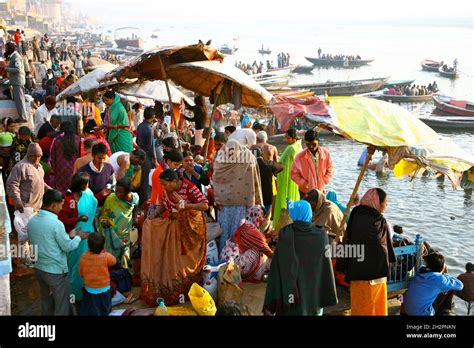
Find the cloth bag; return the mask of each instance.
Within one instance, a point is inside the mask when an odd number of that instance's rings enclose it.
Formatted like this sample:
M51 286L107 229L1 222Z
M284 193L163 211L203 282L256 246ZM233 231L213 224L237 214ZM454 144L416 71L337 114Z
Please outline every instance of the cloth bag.
M219 269L218 278L218 303L219 305L227 301L235 301L240 303L242 298L243 292L241 288L242 279L240 267L237 266L232 259L226 264Z

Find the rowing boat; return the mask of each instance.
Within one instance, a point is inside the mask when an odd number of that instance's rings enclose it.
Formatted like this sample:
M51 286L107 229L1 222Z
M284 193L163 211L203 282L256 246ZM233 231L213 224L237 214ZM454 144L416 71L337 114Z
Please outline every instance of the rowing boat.
M315 66L323 66L346 67L351 68L355 67L359 67L370 63L374 61L373 60L352 59L354 60L336 59L327 59L308 57L304 57Z
M340 96L349 96L357 94L367 93L375 91L383 87L383 85L388 82L389 77L385 78L378 78L359 80L332 82L309 84L292 85L291 88L295 88L308 89L315 92L317 95Z
M433 98L434 103L437 109L453 114L461 116L474 116L474 102L463 100L457 100L453 98L447 96L439 95L434 95Z

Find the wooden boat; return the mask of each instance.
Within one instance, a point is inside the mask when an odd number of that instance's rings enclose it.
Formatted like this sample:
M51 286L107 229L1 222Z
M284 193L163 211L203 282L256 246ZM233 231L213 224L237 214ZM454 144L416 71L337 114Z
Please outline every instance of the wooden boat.
M382 87L385 88L389 88L397 86L402 87L408 86L412 84L416 80L390 80Z
M267 88L267 90L271 92L274 96L282 96L296 98L300 99L307 98L314 96L315 93L309 90L301 89L295 90L288 88L284 89L284 88L273 89L271 88Z
M391 102L393 103L410 102L427 102L431 100L433 96L431 95L433 94L423 95L410 96L406 95L394 95L382 94L378 99Z
M141 32L138 28L130 27L125 27L116 29L115 34L115 42L118 49L124 49L128 46L138 48L143 48L144 44L143 36L142 36Z
M218 49L221 53L231 55L237 51L239 49L235 47L230 47L230 46L226 44L221 46Z
M443 65L443 62L440 62L432 60L425 60L421 62L422 70L434 72L437 72L439 68Z
M358 80L335 82L308 84L293 85L289 87L296 88L308 89L314 91L318 95L324 95L326 92L328 96L349 96L357 94L367 93L375 91L379 89L387 82L389 78L376 78L370 79Z
M271 54L271 52L272 52L270 48L264 49L264 46L262 45L261 49L258 50L259 54L265 55L267 54Z
M461 116L474 116L474 102L462 100L457 100L447 96L438 95L434 95L433 98L434 103L437 109L453 114Z
M285 69L280 69L269 71L263 73L251 75L252 78L258 82L262 80L268 79L271 78L279 78L288 77L290 73L291 69L287 68Z
M315 66L326 66L345 67L349 68L358 67L369 64L369 63L373 62L373 59L371 60L353 59L355 60L333 59L327 59L308 57L304 57Z
M308 66L298 65L293 71L293 73L300 74L310 74L313 69L315 68L314 65Z
M441 76L449 78L456 78L457 76L457 72L454 68L450 67L447 67L446 65L442 65L444 66L439 67L438 71Z
M471 117L447 116L420 116L419 119L427 125L435 129L443 129L464 130L474 130L474 119Z
M277 77L275 78L270 78L257 81L261 86L269 88L272 87L280 87L287 86L289 82L289 78L287 77Z

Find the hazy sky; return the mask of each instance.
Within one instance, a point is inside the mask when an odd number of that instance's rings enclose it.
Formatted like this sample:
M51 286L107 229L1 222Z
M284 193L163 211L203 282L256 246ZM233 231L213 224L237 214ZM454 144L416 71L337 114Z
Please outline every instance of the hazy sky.
M474 2L470 0L374 0L285 0L238 0L168 0L164 1L142 0L65 0L78 6L83 11L93 15L109 23L118 23L139 25L141 21L167 22L171 19L181 22L186 21L201 22L212 21L225 21L230 25L240 26L245 22L253 22L261 20L283 20L296 23L302 20L320 21L322 19L336 18L341 19L348 18L352 19L369 18L379 21L383 19L422 18L442 17L447 18L471 18L471 24L474 17Z

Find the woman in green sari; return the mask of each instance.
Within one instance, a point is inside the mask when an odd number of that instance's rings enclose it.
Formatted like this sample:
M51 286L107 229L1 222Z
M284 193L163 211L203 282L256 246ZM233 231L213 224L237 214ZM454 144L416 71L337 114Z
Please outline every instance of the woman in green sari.
M300 198L299 189L296 183L291 178L291 171L294 159L297 154L302 151L302 146L295 129L289 129L285 135L285 139L288 145L280 158L279 163L284 164L284 169L277 177L278 186L275 204L273 222L273 227L276 228L280 220L281 210L287 208L286 203L287 198L293 201L298 201Z
M117 181L115 193L112 193L106 200L99 218L100 223L99 232L106 238L105 247L106 251L110 253L116 257L117 261L122 267L131 269L130 256L130 245L131 247L130 235L133 225L133 212L139 201L139 197L137 193L132 192L131 181L126 178Z
M119 151L129 152L133 151L133 136L130 130L129 118L126 110L121 101L119 96L112 91L107 91L103 97L104 103L109 106L108 113L108 124L109 132L108 141L110 145L112 153L115 153Z

